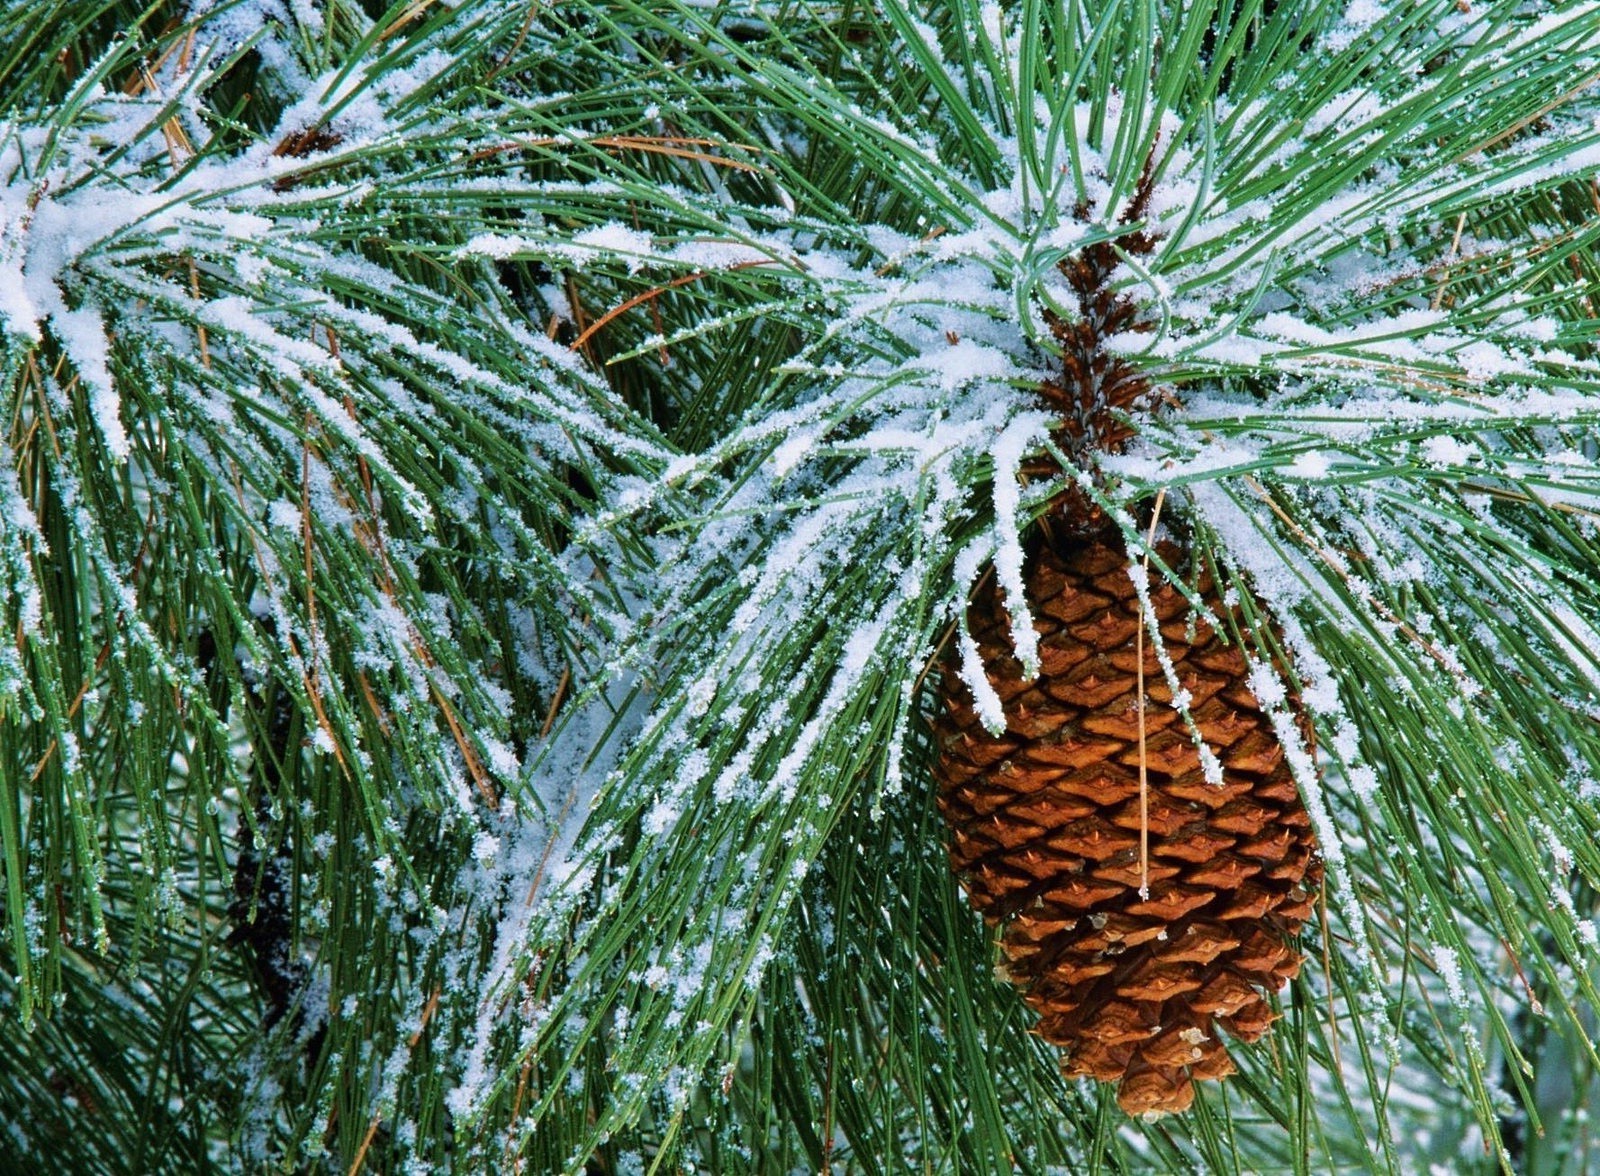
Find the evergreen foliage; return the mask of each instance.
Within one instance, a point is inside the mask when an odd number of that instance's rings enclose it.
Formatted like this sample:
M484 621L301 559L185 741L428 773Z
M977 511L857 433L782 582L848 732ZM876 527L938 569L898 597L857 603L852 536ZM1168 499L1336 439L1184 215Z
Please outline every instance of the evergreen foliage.
M682 3L677 0L0 0L0 620L0 1170L85 1172L1412 1171L1578 1173L1591 1169L1600 866L1600 88L1600 5L1562 1L920 0ZM982 679L960 606L981 575L1021 589L1023 534L1071 482L1145 551L1134 513L1155 496L1239 608L1257 696L1275 710L1326 860L1327 894L1276 1031L1184 1117L1127 1122L1107 1091L1062 1078L950 874L929 778L933 661L948 654ZM1118 343L1162 397L1127 413L1124 453L1064 454L1042 386L1060 365L1050 319L1075 313L1060 263L1101 242L1119 252L1112 280L1160 325ZM1008 594L1022 663L1033 628L1021 590ZM1142 176L1155 196L1124 218Z

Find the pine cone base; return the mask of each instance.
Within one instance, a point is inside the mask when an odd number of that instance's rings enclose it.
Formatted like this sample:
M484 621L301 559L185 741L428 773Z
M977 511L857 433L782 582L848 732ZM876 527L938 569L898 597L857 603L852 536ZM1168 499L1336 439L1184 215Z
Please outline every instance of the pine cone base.
M1191 733L1176 708L1153 641L1144 641L1145 707L1142 744L1138 697L1140 607L1121 540L1112 532L1078 544L1065 556L1045 547L1030 560L1027 588L1039 632L1040 674L1026 683L1012 651L1003 593L989 582L969 607L969 624L1007 718L1006 731L995 737L982 728L969 692L952 669L945 672L944 706L936 724L940 805L949 828L952 862L977 910L1002 928L1003 969L1040 1016L1034 1032L1063 1049L1065 1073L1118 1083L1118 1102L1129 1115L1179 1112L1192 1105L1194 1080L1220 1079L1234 1070L1220 1031L1245 1043L1262 1038L1275 1018L1267 999L1299 971L1298 931L1310 917L1322 876L1311 825L1270 722L1249 689L1246 659L1158 575L1151 575L1151 607L1197 728L1222 764L1223 784L1207 782ZM1211 581L1202 574L1195 591L1215 613L1222 609ZM1181 550L1171 542L1158 550L1169 566L1179 566ZM1148 856L1141 865L1141 829L1148 830ZM1147 774L1147 794L1141 804L1140 760Z

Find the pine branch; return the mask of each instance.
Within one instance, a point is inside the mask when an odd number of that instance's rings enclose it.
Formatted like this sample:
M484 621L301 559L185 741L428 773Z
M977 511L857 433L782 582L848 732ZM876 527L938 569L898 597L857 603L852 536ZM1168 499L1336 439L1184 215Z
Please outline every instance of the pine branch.
M0 11L0 363L8 392L0 528L7 642L0 652L0 998L32 1034L0 1035L0 1115L21 1150L89 1172L311 1165L471 1170L896 1170L1583 1170L1581 1104L1593 1081L1600 583L1595 577L1597 17L1583 5L1101 5L884 0L868 9L583 2L533 14L525 4L50 3ZM1033 634L1023 540L1071 487L1125 529L1157 493L1238 611L1228 632L1308 708L1316 737L1298 777L1330 874L1326 908L1272 1043L1181 1120L1129 1124L1100 1091L1061 1078L947 871L930 790L934 665L964 644L956 622L977 579L998 576L1022 665ZM1061 388L1085 332L1140 396L1088 400L1101 444L1062 448ZM277 886L266 970L228 938ZM282 698L283 725L251 709Z

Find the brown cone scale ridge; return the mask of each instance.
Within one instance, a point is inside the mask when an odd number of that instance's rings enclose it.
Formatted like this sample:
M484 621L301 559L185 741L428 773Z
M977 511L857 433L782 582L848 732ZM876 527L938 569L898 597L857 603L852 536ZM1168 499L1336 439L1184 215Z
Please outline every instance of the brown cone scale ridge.
M941 808L950 829L952 861L977 909L1001 930L1004 970L1040 1016L1035 1032L1064 1050L1064 1071L1118 1084L1118 1102L1129 1115L1178 1112L1192 1104L1194 1079L1219 1079L1234 1071L1223 1036L1250 1043L1263 1037L1275 1017L1266 999L1297 973L1303 957L1294 944L1322 880L1311 825L1268 719L1247 686L1249 668L1238 644L1228 644L1173 586L1152 574L1151 608L1198 730L1222 764L1223 784L1207 782L1190 731L1175 708L1153 641L1144 641L1145 717L1141 749L1137 688L1140 609L1121 538L1103 533L1057 552L1047 546L1031 556L1026 586L1039 637L1040 675L1027 683L1014 656L1003 593L989 578L969 607L969 625L1008 720L1005 733L989 735L953 668L945 671L944 707L936 723ZM1222 606L1208 575L1193 585L1211 611ZM1170 567L1181 566L1181 550L1170 542L1156 549ZM1140 825L1148 830L1148 872L1140 870ZM1140 759L1147 773L1147 805L1140 815Z

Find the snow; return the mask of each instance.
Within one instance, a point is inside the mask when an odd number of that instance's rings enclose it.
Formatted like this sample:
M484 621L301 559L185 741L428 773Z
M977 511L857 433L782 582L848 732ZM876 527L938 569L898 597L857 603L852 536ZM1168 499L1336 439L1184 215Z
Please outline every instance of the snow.
M1027 599L1024 572L1024 555L1020 541L1021 523L1019 516L1020 489L1018 473L1023 458L1048 435L1049 420L1041 415L1027 415L1012 421L990 449L994 467L995 538L993 564L999 584L1003 590L1010 620L1013 647L1025 680L1037 676L1039 664L1038 641Z
M1451 1002L1464 1011L1468 1006L1468 997L1462 974L1459 954L1452 948L1434 942L1431 948L1436 970L1445 984Z
M1285 469L1285 474L1310 481L1318 481L1325 477L1332 468L1332 463L1327 453L1313 450L1301 453Z
M126 458L129 444L110 370L110 343L102 313L90 300L71 305L65 287L80 259L160 207L163 201L152 197L117 200L50 196L47 183L13 181L0 194L0 296L0 328L38 342L46 325L72 358L80 380L88 387L94 418L113 457ZM0 172L15 176L22 166L14 133L0 154Z
M992 734L999 735L1006 730L1006 719L1002 702L988 678L979 648L970 633L963 628L958 637L959 663L960 678L972 696L975 709L984 727Z
M1465 466L1479 456L1477 450L1460 439L1449 435L1435 435L1424 440L1420 446L1423 458L1428 464L1440 468L1448 468Z
M560 248L561 255L578 269L600 260L611 261L622 259L630 273L635 273L654 252L653 241L649 234L628 227L616 221L572 234L569 244ZM469 242L464 252L479 252L502 258L513 256L518 252L518 242L492 237L481 237Z
M1377 0L1351 0L1342 17L1331 33L1327 34L1322 41L1323 48L1337 53L1347 48L1384 18L1385 12L1384 5Z

